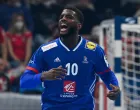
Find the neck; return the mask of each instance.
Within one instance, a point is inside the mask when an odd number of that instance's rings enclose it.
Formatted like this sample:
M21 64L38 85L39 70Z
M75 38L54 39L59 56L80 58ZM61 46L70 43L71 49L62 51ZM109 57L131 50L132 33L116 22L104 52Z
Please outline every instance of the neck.
M60 38L63 43L69 48L75 48L79 41L80 39L80 35L79 37L77 33L76 35L65 36L61 36Z

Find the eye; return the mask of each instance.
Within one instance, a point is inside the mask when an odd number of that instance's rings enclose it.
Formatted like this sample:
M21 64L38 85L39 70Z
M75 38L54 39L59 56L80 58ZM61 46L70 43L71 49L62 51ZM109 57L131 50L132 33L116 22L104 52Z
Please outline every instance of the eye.
M65 16L69 19L73 19L73 16L69 15Z
M62 15L58 18L61 19L63 18L63 15Z
M64 17L68 19L73 19L75 18L71 15L62 15L58 18L61 19Z

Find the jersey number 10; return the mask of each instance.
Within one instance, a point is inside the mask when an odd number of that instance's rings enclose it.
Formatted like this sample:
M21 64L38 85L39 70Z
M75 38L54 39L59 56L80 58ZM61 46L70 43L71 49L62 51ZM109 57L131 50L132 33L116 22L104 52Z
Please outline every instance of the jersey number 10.
M70 72L73 76L77 75L78 71L78 65L76 63L70 64L72 63L67 63L66 65L67 71L67 75L70 75Z

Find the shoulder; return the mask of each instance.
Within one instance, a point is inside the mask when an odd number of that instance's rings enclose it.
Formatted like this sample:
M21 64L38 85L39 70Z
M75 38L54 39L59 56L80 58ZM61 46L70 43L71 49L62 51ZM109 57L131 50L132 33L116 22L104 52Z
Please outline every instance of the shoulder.
M85 48L92 51L96 51L98 45L95 43L89 40L86 40L85 38Z
M28 38L32 37L32 33L30 31L26 31L24 34L24 36Z
M54 40L40 46L40 49L44 52L55 48L58 47L58 39L56 39Z
M10 38L12 37L12 33L8 31L7 33L6 31L6 35L9 39Z

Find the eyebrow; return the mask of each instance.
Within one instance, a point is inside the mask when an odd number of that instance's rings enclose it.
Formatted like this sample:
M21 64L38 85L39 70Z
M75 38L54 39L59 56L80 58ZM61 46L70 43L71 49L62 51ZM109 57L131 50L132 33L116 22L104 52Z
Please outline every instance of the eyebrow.
M70 13L64 15L66 15L73 16L71 17L77 18L73 15L75 14L68 14ZM61 17L65 14L63 13L59 16Z

